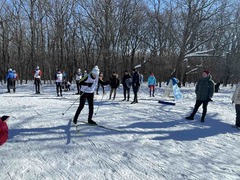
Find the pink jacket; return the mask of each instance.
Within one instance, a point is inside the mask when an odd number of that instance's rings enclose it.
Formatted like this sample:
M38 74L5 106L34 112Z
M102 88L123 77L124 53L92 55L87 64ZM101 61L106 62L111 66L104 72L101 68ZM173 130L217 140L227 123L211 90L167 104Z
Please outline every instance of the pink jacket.
M0 146L4 144L7 140L8 138L8 127L6 122L2 122L1 118L0 121Z

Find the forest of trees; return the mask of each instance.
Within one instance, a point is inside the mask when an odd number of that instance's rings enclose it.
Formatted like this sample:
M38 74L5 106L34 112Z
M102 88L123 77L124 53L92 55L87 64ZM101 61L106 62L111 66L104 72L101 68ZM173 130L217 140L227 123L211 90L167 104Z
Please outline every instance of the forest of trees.
M38 64L43 72L43 80L53 80L56 67L66 71L69 77L73 75L78 68L82 70L90 70L97 64L107 79L115 71L121 76L125 70L131 71L134 66L141 64L140 72L146 78L153 71L158 81L166 81L171 75L177 77L183 85L187 82L195 82L204 68L210 70L215 82L223 81L225 85L229 83L237 83L240 78L240 5L238 0L0 0L0 75L2 80L9 68L16 69L22 83L33 78L32 72Z

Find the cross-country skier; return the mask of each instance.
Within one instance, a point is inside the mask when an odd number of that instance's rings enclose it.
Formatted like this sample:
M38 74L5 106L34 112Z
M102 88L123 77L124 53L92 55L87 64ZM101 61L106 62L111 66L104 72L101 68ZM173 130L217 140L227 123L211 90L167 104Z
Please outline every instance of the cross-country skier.
M79 106L75 114L73 121L74 124L77 124L77 120L79 115L84 107L86 100L88 101L89 110L88 119L88 123L92 124L96 124L96 122L92 120L92 119L94 108L93 99L94 101L94 93L96 86L97 88L99 72L98 66L95 66L89 74L81 79L80 82L81 87L80 94L80 101Z

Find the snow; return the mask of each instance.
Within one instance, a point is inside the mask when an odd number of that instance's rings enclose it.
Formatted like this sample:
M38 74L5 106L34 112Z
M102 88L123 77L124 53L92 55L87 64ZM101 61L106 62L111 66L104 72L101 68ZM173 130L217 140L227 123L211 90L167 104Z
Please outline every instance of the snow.
M233 91L232 87L222 87L219 93L214 94L213 101L209 105L205 123L200 122L202 108L199 109L194 121L187 121L184 117L190 114L195 103L194 84L180 89L184 96L184 101L179 102L174 106L159 104L158 100L162 98L163 88L157 88L155 97L149 97L148 88L146 84L141 87L138 104L131 104L127 101L122 102L122 86L118 90L116 100L108 100L110 90L107 86L107 93L102 100L101 90L95 101L95 110L99 109L93 119L99 124L119 130L118 132L84 124L80 124L78 132L71 122L77 108L79 95L74 94L76 90L65 92L63 97L56 97L55 85L43 85L43 95L34 95L34 87L32 83L25 85L18 85L15 93L6 93L6 85L0 85L1 115L8 115L12 117L8 120L9 132L9 139L4 145L0 146L0 180L30 180L34 179L41 180L51 179L63 180L67 179L80 180L137 180L208 179L214 180L225 179L231 180L240 179L240 160L239 156L240 142L240 130L231 127L235 122L235 109L231 102L231 96ZM87 121L88 108L87 103L78 120ZM131 91L131 100L134 95Z

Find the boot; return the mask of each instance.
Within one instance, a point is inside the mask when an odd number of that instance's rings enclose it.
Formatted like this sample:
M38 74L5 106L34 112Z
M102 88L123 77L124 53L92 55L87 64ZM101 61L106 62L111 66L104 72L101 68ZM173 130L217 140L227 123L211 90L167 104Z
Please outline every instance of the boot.
M191 115L187 117L185 117L185 119L190 120L194 120L194 117Z
M201 122L204 122L205 120L205 118L203 117L201 117Z
M88 120L89 125L90 124L97 125L97 123L96 122L92 120Z
M77 123L77 120L74 119L73 122L76 126Z

